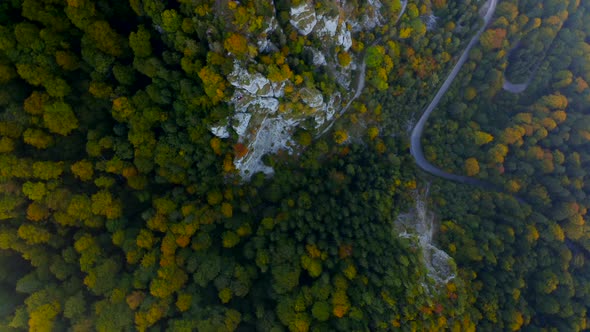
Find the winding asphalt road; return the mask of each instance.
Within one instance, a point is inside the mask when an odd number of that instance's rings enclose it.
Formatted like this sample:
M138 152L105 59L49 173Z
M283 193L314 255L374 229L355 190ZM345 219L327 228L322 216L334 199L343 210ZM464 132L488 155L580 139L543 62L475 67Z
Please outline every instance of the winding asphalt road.
M458 175L449 173L433 165L427 161L424 155L421 139L425 125L429 117L451 85L461 68L468 58L469 52L474 45L478 42L481 35L486 28L492 18L499 0L488 0L488 7L484 17L484 24L471 40L453 69L444 82L431 102L426 109L417 123L414 127L411 134L411 141L410 150L411 154L414 158L416 163L420 168L429 173L439 177L458 182L488 187L490 184L471 177Z

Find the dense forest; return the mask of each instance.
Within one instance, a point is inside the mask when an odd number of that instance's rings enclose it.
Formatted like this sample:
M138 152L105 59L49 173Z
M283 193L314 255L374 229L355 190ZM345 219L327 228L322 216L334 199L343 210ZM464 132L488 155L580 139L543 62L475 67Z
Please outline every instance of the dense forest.
M419 170L409 152L409 132L481 24L486 1L412 0L408 1L254 0L7 0L0 2L0 331L405 331L472 330L585 331L590 299L590 230L585 224L590 203L586 167L590 166L590 48L590 5L577 0L504 0L428 124L423 140L425 156L434 164L451 173L468 176L490 185L472 185L442 180Z
M441 215L448 219L440 227L446 234L440 237L450 251L457 250L457 264L478 275L471 282L479 288L477 305L482 315L481 326L497 326L510 321L511 317L520 317L523 326L554 327L561 331L586 329L589 272L585 260L590 252L590 231L585 223L590 202L585 181L589 147L588 124L589 91L587 82L590 78L587 37L590 6L579 1L518 1L517 3L503 2L498 5L497 19L483 37L479 49L472 51L470 63L466 64L472 71L464 71L434 118L427 134L427 153L431 161L455 173L473 176L492 182L518 197L531 208L525 208L512 202L508 205L498 205L485 196L475 196L479 202L466 204L470 208L445 207L451 202L448 183L440 184ZM465 232L475 240L461 253L457 242L465 242Z

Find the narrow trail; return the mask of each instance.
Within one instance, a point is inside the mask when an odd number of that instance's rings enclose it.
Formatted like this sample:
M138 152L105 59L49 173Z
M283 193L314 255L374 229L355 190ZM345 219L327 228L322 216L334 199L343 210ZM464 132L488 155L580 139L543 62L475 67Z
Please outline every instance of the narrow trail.
M360 96L365 85L365 75L366 67L365 58L363 57L361 66L358 78L357 78L355 94L353 96L348 102L340 111L335 114L334 118L329 125L316 135L316 138L320 137L330 130L338 118L344 114L355 100Z
M402 16L405 12L406 8L407 8L408 0L403 0L401 1L402 7L398 16L395 24L397 24L401 18Z
M351 99L347 103L334 117L330 124L314 137L317 138L323 136L326 132L330 130L338 118L342 116L349 108L354 101L359 98L365 85L366 67L365 55L363 55L362 63L357 77L355 93ZM407 7L408 0L401 0L402 8L398 16L394 25L398 24ZM379 37L372 45L377 44L380 39Z
M447 172L433 165L425 158L421 141L425 125L429 117L451 85L468 57L470 51L477 43L481 35L484 31L489 23L495 12L496 7L499 0L489 0L487 4L488 8L484 16L484 23L469 43L453 69L444 82L414 127L411 134L411 140L410 151L418 166L425 171L435 176L454 181L469 184L490 188L495 188L495 186L483 181L471 177L458 175Z

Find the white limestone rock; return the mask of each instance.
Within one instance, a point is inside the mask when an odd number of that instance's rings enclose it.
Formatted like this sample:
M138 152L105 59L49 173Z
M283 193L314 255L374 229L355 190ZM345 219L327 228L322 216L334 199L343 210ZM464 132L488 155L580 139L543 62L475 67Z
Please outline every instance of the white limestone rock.
M300 90L300 94L302 101L310 107L315 108L319 108L323 106L324 106L323 97L321 93L321 92L316 89L310 88L304 88Z
M321 110L315 113L314 119L316 123L315 128L317 129L325 123L331 121L334 117L337 111L338 105L341 97L339 93L335 93L334 95L330 96L328 102L324 104Z
M248 113L238 113L233 116L234 122L233 127L237 134L241 137L245 135L252 115Z
M224 126L217 126L211 127L209 128L212 134L220 138L229 138L230 136L227 126L223 125Z
M292 133L299 124L299 120L289 119L281 115L280 116L271 118L265 118L262 122L255 136L248 145L249 153L242 158L234 160L234 165L240 172L242 179L247 180L256 173L261 172L268 175L274 174L274 170L270 167L265 165L262 161L263 156L269 153L275 153L280 150L284 150L288 152L292 152Z
M279 101L275 98L256 98L250 102L247 106L250 113L258 113L267 115L276 113L278 109L279 105Z
M317 16L312 4L304 3L299 6L291 8L290 11L290 22L297 30L301 35L306 36L312 32L317 23Z
M252 95L268 96L272 96L272 88L270 80L259 73L251 74L244 68L240 65L238 61L234 61L234 70L228 75L228 81L236 88L244 90L248 93Z
M382 3L378 0L368 0L368 5L369 3L367 14L362 19L362 25L365 30L370 30L375 28L375 27L383 25L384 19L380 12L381 8L383 7Z
M326 59L323 53L316 49L311 47L306 47L305 49L312 53L313 57L312 59L312 63L317 66L326 65L327 63Z
M333 17L325 17L321 16L317 18L320 20L316 26L315 32L317 36L321 38L326 37L335 37L338 26L339 16Z
M259 34L256 42L258 47L259 52L263 53L266 52L270 52L278 48L274 44L269 41L269 35L273 32L278 28L278 24L275 17L271 17L267 24L267 26L263 32ZM272 3L272 4L274 8L274 3Z
M351 32L349 31L345 22L342 22L339 27L338 32L337 39L337 43L343 47L344 51L348 51L352 45L352 39Z

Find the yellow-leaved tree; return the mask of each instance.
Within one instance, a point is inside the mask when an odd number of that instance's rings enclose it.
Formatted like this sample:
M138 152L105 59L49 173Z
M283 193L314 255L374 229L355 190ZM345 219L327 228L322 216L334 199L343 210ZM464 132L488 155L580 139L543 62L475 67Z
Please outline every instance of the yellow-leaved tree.
M494 137L490 134L479 130L475 132L474 136L474 140L477 145L483 145L493 141Z
M468 158L465 162L465 169L468 176L474 176L478 174L480 170L479 164L476 158L470 157L472 158Z
M248 51L248 44L246 38L240 34L235 33L231 33L229 37L224 41L224 48L229 52L239 57L244 56Z

